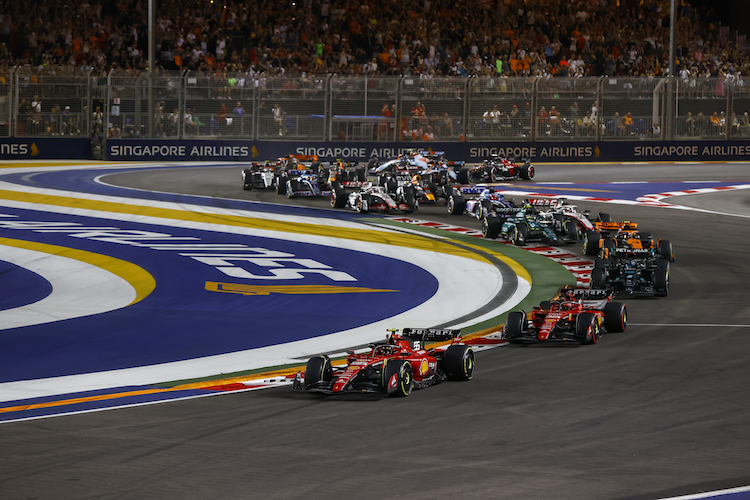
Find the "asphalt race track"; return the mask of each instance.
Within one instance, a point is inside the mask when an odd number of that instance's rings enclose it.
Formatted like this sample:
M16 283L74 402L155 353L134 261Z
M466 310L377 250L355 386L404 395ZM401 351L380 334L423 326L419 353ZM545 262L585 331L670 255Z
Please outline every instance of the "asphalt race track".
M676 197L669 202L701 210L686 210L639 205L578 202L579 208L610 212L614 219L639 221L639 228L673 242L677 259L671 269L670 296L662 299L627 299L629 326L624 333L606 335L593 346L509 346L478 353L475 379L466 383L447 383L411 394L407 399L322 398L282 388L0 425L0 440L3 444L0 498L154 499L175 498L365 498L654 499L750 485L750 308L746 307L750 267L750 190L736 190ZM674 190L674 183L693 180L749 184L750 165L648 165L539 165L532 188L538 190L544 183L650 181L657 185L638 184L643 194ZM105 176L103 183L165 192L325 207L325 200L288 200L271 192L241 191L239 166L154 170ZM442 207L422 207L415 217L478 228L480 223L468 217L450 217ZM591 196L598 188L559 184L557 192ZM607 187L609 198L619 184Z

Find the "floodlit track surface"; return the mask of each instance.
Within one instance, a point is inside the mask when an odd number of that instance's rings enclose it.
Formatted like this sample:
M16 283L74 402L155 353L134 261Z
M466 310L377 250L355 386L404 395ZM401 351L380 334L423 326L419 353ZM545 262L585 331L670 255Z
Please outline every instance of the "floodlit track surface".
M679 197L670 201L709 212L639 206L578 203L578 207L610 212L615 219L638 221L641 228L673 242L678 261L672 266L670 297L626 299L630 324L625 333L605 335L595 346L509 346L478 354L475 379L467 383L447 383L411 394L407 399L325 398L275 389L80 415L0 425L0 441L4 442L2 493L3 498L315 498L347 495L365 499L398 496L413 498L657 498L750 484L750 389L750 310L746 301L750 271L750 190ZM750 182L750 165L538 166L536 182L575 182L716 180ZM103 182L168 192L286 203L287 199L269 192L242 192L238 167L161 170L107 176ZM442 207L422 207L417 217L479 228L474 219L449 217ZM325 201L291 200L302 205L326 206Z

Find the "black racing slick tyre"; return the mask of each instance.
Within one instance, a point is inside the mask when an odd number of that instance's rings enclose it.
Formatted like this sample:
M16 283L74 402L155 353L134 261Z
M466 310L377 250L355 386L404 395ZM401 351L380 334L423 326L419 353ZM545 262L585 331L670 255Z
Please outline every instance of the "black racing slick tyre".
M447 348L443 358L443 369L449 381L467 381L472 379L474 373L475 363L475 359L473 349L467 345L452 345Z
M578 315L576 321L576 335L579 339L582 345L596 343L598 334L598 326L596 314L583 312Z
M607 213L600 212L599 215L598 220L601 222L612 222L611 214Z
M412 366L407 360L387 359L384 363L382 384L387 394L398 397L403 397L407 396L411 393L414 384Z
M590 289L606 289L607 281L607 272L605 268L600 267L596 267L592 269L590 281Z
M419 207L415 188L412 186L404 186L404 202L409 209L404 211L406 213L411 213L416 210L418 210L418 206Z
M659 239L657 246L657 253L663 258L673 263L675 259L672 245L669 240Z
M655 296L660 297L666 297L669 293L669 263L665 260L657 260L657 267L654 273L654 288Z
M340 184L334 183L331 190L331 208L342 208L346 206L347 200L347 196L346 192Z
M534 178L535 172L534 167L531 165L523 165L520 169L520 178L523 180L530 180Z
M607 258L603 258L597 257L595 260L594 265L594 269L600 268L605 269L610 266L610 260Z
M515 224L514 228L512 231L511 240L515 246L521 246L525 245L527 240L528 234L528 225L524 222L520 222Z
M482 231L484 238L495 239L499 236L501 231L502 225L501 219L494 214L487 214L482 220Z
M551 309L552 302L550 301L541 301L539 306L541 310L547 310Z
M253 188L252 173L250 169L246 169L243 173L243 190L252 190Z
M355 208L358 213L364 213L368 212L369 208L369 204L365 196L363 195L362 195L357 199Z
M565 218L563 222L563 231L568 239L572 241L578 241L578 227L577 222L573 219L569 218Z
M596 255L599 251L599 243L601 239L601 235L598 231L592 230L588 230L584 236L583 245L583 251L585 255L591 256Z
M488 214L492 213L492 203L488 200L482 200L480 204L477 206L476 219L481 220Z
M627 323L627 314L626 305L621 302L610 302L605 305L604 312L604 325L607 331L613 333L619 333L625 330Z
M525 330L526 322L526 314L522 311L515 311L508 314L505 327L505 337L508 342L512 344L518 344L523 342L521 339Z
M304 374L304 384L306 388L319 382L327 382L332 380L332 365L329 357L324 355L311 357L307 362Z
M466 200L462 196L458 195L454 193L449 196L447 207L448 211L451 215L462 215L466 208Z
M457 171L457 182L460 184L469 184L469 173L468 169L463 168Z
M280 176L276 177L276 190L277 194L282 194L280 195L286 194L286 186L288 178L285 176Z

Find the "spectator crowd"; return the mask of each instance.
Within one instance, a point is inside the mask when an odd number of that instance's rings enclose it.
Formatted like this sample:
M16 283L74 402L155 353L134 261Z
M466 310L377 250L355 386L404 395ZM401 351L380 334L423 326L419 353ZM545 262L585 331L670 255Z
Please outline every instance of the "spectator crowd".
M668 71L669 23L669 0L338 0L226 0L166 0L156 2L155 32L157 69L243 72L268 74L362 74L431 76L480 75L573 77L582 76L664 76ZM32 2L3 2L0 6L0 66L28 65L51 71L74 72L81 67L103 76L113 71L135 73L148 67L147 0L39 0ZM709 13L699 13L687 0L679 0L675 37L679 72L683 78L748 74L750 60L729 37L721 36Z

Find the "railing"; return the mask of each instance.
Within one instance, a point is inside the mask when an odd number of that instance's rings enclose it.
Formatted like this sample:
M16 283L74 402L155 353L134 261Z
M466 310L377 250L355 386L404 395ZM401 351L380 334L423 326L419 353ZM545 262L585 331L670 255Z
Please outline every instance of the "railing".
M625 141L675 139L684 141L750 138L750 86L741 78L668 79L597 77L572 78L440 77L272 77L225 73L215 74L196 72L95 76L78 68L0 68L0 137L73 136L103 138L212 138L261 140L338 141L430 141L515 142L597 140Z

